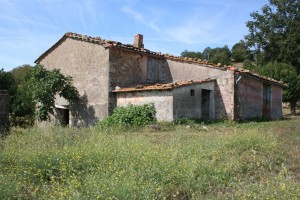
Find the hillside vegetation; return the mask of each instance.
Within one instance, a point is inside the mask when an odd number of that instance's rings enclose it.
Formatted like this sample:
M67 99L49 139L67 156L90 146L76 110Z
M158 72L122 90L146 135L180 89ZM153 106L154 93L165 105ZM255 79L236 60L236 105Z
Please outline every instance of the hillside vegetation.
M300 199L300 193L300 144L300 126L299 119L294 119L272 122L265 122L237 123L228 121L206 125L186 121L181 125L174 125L169 123L161 124L161 128L152 129L148 128L114 129L84 128L80 129L62 128L16 130L8 136L1 139L0 148L0 199L204 199Z

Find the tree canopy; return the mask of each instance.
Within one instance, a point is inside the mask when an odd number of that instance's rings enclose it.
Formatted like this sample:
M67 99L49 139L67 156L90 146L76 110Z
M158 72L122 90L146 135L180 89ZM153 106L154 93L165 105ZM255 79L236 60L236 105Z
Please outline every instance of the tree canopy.
M32 68L32 66L28 65L23 65L13 69L11 72L15 82L17 86L17 90L15 94L12 99L11 106L11 111L14 117L26 117L26 116L31 118L33 123L34 114L35 110L35 104L30 93L31 91L28 85L28 75Z
M200 52L190 51L186 50L182 52L181 55L182 57L186 57L193 58L202 59L203 57L202 58L202 53Z
M72 84L72 77L61 74L59 69L50 70L46 70L42 65L37 65L29 72L29 85L33 99L38 105L36 115L37 119L41 121L45 121L50 119L50 114L52 114L55 107L54 103L55 101L55 95L58 95L70 101L78 98L78 92L76 88Z
M216 63L214 64L221 63L223 65L229 65L231 61L231 54L230 50L226 44L224 47L220 48L219 47L217 48L211 49L210 55L209 62Z
M248 59L251 59L252 58L250 52L247 47L244 41L239 41L241 42L237 43L234 45L233 46L231 50L231 57L234 61L239 62L243 62Z
M230 64L231 54L230 50L226 44L225 46L220 48L221 47L214 48L208 47L204 49L202 53L200 52L190 51L186 50L181 53L182 58L183 57L196 58L205 60L209 62L216 63L214 64L220 63L224 65L226 65Z
M15 81L11 72L5 72L3 68L0 71L0 90L7 90L11 96L12 95L15 94L16 90L16 85Z
M259 63L265 64L269 62L275 62L273 61L289 64L296 68L298 75L300 72L300 5L300 0L270 0L269 3L262 8L261 13L257 12L252 13L251 16L254 20L246 22L249 29L249 33L246 37L247 44L255 51Z

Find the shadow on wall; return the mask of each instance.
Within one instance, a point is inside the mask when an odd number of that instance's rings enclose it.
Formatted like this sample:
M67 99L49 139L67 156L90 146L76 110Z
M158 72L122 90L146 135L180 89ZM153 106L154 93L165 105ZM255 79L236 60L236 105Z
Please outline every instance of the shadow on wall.
M72 125L76 127L81 127L90 125L94 125L98 120L98 119L95 115L95 111L93 107L88 105L88 99L86 93L80 97L79 100L77 100L71 103L70 108L71 106L71 110L70 110L72 117Z
M229 119L233 116L228 116L226 110L225 106L220 89L218 84L216 82L215 87L215 95L214 93L215 97L214 99L215 101L215 119L224 119L229 118ZM229 94L228 97L229 99Z

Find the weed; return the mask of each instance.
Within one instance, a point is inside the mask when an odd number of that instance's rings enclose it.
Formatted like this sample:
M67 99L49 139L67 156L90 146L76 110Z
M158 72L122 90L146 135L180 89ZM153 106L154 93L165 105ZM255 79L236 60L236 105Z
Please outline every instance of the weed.
M169 123L160 123L161 129L156 131L152 131L142 127L112 128L108 134L104 129L94 128L87 128L77 129L56 127L48 129L35 128L19 130L1 139L0 160L0 199L166 199L281 199L299 199L300 194L297 169L298 156L290 155L289 152L299 145L299 135L300 123L296 120L289 121L241 123L221 122L213 124L206 124L207 131L197 129L205 124L197 123L190 124L191 128L187 128L186 125L173 125Z

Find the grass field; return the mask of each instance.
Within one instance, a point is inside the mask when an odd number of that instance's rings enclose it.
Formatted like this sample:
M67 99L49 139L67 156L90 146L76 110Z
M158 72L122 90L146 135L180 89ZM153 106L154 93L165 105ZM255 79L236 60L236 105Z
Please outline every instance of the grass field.
M147 128L102 130L95 128L70 129L64 128L13 130L12 134L0 140L0 199L205 199L300 199L300 117L280 121L266 122L237 123L229 121L215 123L206 125L194 123L183 125L175 125L168 123L161 124L161 130L154 130Z

